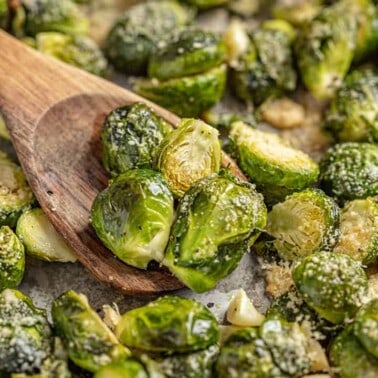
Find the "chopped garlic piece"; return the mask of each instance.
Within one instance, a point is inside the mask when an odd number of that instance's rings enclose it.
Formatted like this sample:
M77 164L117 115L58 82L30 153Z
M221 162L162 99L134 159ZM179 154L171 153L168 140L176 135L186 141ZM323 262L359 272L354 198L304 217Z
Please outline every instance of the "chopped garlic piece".
M231 67L235 68L238 64L237 59L248 49L249 43L249 38L244 26L239 20L235 19L231 21L231 22L224 35L224 41L226 46L227 52L227 59Z
M258 312L244 290L240 288L237 293L233 297L229 305L227 312L227 319L231 324L239 326L246 326L244 327L253 326L260 326L264 320L265 317L260 313Z
M106 324L109 329L114 330L116 326L119 322L121 316L120 315L118 307L114 302L113 305L106 305L108 304L103 305L104 318L103 319L104 323Z
M312 338L309 341L308 350L308 354L312 362L311 369L312 372L327 371L331 370L330 369L330 368L326 354L324 350L318 341Z

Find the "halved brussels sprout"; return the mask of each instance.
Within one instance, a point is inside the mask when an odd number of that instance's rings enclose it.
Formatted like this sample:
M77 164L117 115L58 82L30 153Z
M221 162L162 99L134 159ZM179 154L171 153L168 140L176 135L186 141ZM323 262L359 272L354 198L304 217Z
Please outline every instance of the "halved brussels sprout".
M311 20L321 11L324 1L322 0L278 0L274 2L272 9L273 16L276 18L285 20L296 26L300 26Z
M213 368L219 353L219 349L218 345L212 345L206 349L190 353L174 354L157 360L157 367L166 378L175 378L179 377L192 378L213 378Z
M220 143L218 139L218 131L200 120L190 119L183 119L177 129L176 129L164 139L161 145L156 165L157 169L161 171L167 182L171 190L176 196L181 197L189 188L196 181L219 171L221 160L221 150Z
M68 351L69 358L77 365L84 369L95 372L102 366L106 365L114 361L120 361L128 357L130 353L127 348L120 344L115 336L102 321L95 311L90 306L88 302L87 297L70 290L55 299L52 305L52 316L57 333L62 339Z
M291 36L280 27L270 27L264 27L252 34L249 48L247 52L242 55L233 72L232 82L237 96L243 100L251 100L257 105L259 105L269 98L278 96L287 91L293 91L296 87L296 81L297 77L293 65L291 46ZM293 29L289 26L290 30Z
M224 92L226 83L227 70L225 65L221 65L204 72L194 75L178 78L169 79L164 81L160 81L156 79L141 79L136 81L134 87L134 91L164 107L182 117L195 117L200 115L200 113L210 108L220 100Z
M74 253L66 243L62 236L57 232L47 217L40 208L35 208L23 213L20 217L17 223L16 233L25 246L27 254L41 260L47 261L66 262L75 262L77 259Z
M288 143L275 134L254 129L247 125L241 122L237 122L231 125L230 136L236 146L238 157L238 162L241 168L257 186L257 189L263 193L266 200L270 203L278 202L284 199L286 195L302 190L313 185L317 180L319 169L317 164L307 155L301 151L290 147Z
M32 191L28 185L24 174L20 166L10 160L5 154L0 151L0 226L5 225L9 225L11 228L15 226L18 218L22 213L24 211L30 209L34 202L34 197Z
M341 214L340 233L340 237L338 242L335 247L334 252L348 255L354 259L366 265L374 263L378 258L378 204L374 198L366 198L368 199L355 200L348 203L343 209Z
M113 175L117 175L130 169L151 167L156 158L158 152L158 148L164 137L169 134L172 128L161 117L157 116L153 110L143 103L138 102L131 105L120 107L111 111L106 118L103 127L101 135L103 154L103 162L105 169Z
M349 74L331 102L330 107L327 112L324 125L325 129L331 132L336 139L341 142L359 142L364 141L373 142L378 141L378 74L368 68L364 70L356 70Z
M203 292L211 289L223 278L232 272L237 266L243 255L255 241L266 224L266 209L261 195L257 193L252 185L241 181L227 174L222 174L197 181L184 196L180 202L175 223L173 225L170 239L163 262L183 283L196 292Z
M319 14L310 22L305 25L298 37L296 48L297 61L303 82L310 92L317 98L323 99L332 97L335 91L341 84L344 77L349 69L353 59L356 45L357 25L357 21L355 15L347 10L343 1L340 1L328 7L323 8Z
M349 318L353 317L363 302L364 297L367 293L367 277L361 265L346 255L327 252L317 252L303 259L293 270L293 278L296 288L303 297L307 304L317 312L322 317L335 324L340 323Z
M152 352L183 353L201 350L217 343L219 336L218 324L212 312L203 305L195 300L173 296L164 296L142 307L134 309L125 313L120 320L116 327L116 334L120 341L126 346Z
M164 179L160 173L145 169L128 170L111 181L108 187L97 196L92 206L91 215L92 224L99 238L115 255L128 264L145 270L149 262L153 260L160 262L163 258L164 251L169 238L170 228L174 218L173 197Z
M337 370L339 378L374 378L378 376L378 359L368 352L361 344L358 339L353 333L353 326L349 326L342 332L338 335L331 345L330 352L330 359L332 366Z
M119 70L131 74L145 74L151 54L159 45L166 43L172 32L181 27L186 25L192 21L194 14L192 10L186 7L182 6L177 2L172 0L164 0L160 1L145 1L130 8L113 27L108 36L106 46L106 52L110 62Z
M148 67L148 73L149 77L156 78L162 80L197 74L208 70L219 65L223 62L225 55L225 47L223 41L217 34L197 29L185 29L175 35L163 48L158 48L154 54L152 54Z
M19 20L17 24L13 23L13 32L19 35L25 34L30 36L34 36L41 32L55 31L67 34L76 35L85 34L88 30L89 26L89 22L76 4L70 0L23 0L11 2L11 9L18 14Z
M378 358L378 298L371 301L360 309L356 315L353 327L353 331L355 335L359 340L362 345L366 348L366 350L377 358Z
M378 145L367 143L351 143L337 144L328 150L320 163L320 186L327 194L336 198L341 204L346 201L378 195Z
M33 305L31 298L16 290L6 289L0 292L0 371L7 373L34 373L40 371L43 361L50 356L52 349L52 336L50 327L44 310L38 308Z
M18 286L23 278L25 266L25 258L24 247L20 240L8 226L2 226L0 229L0 291L7 288L14 288Z
M307 190L293 194L287 197L284 202L276 204L268 215L266 232L274 238L272 242L274 248L283 259L288 260L295 260L300 259L320 250L332 250L338 239L339 233L339 208L333 199L327 196L321 191L317 189L307 189Z
M69 35L57 32L44 32L42 33L38 33L35 37L35 48L43 53L54 57L62 61L87 71L96 75L105 76L107 69L107 62L99 47L90 38L78 35Z
M225 4L230 0L181 0L179 1L184 1L200 9L207 9Z

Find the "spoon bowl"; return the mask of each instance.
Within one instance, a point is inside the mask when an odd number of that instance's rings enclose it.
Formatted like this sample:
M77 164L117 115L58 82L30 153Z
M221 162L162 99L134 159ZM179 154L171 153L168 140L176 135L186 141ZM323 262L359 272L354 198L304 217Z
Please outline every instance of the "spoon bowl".
M55 227L74 251L81 263L99 280L115 287L127 294L153 294L183 288L182 284L167 271L157 268L144 271L129 266L119 260L107 249L101 243L90 224L90 210L95 196L107 186L108 176L101 163L100 131L105 117L113 108L143 100L158 114L175 127L181 120L175 115L123 88L51 58L43 56L0 30L0 111L4 116L14 146L29 183L40 205ZM224 153L222 165L227 166L239 177L245 178L233 161Z

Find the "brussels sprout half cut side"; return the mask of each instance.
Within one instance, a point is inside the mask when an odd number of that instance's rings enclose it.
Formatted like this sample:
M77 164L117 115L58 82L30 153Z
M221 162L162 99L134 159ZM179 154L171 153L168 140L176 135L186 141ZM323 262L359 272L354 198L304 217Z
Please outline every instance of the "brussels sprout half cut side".
M219 171L221 162L221 147L218 138L219 133L216 129L199 120L191 119L183 119L177 128L163 140L157 160L156 168L161 171L167 182L172 192L178 197L182 197L192 184L200 179L208 176Z
M339 208L333 199L325 195L321 190L313 189L308 189L304 191L295 193L287 197L284 202L276 204L268 215L266 232L274 238L272 242L274 248L283 259L290 261L300 259L320 250L331 250L337 241L339 234Z
M90 306L87 299L83 294L79 294L71 290L64 293L55 300L52 305L52 316L57 333L62 339L68 351L68 356L75 364L88 371L95 372L102 366L106 365L114 361L121 361L128 357L130 353L128 349L121 345L115 336Z
M123 314L119 322L116 327L116 335L123 344L129 347L152 352L182 353L198 351L206 348L217 343L219 338L219 334L218 323L211 311L196 300L173 296L164 296L142 307L134 309Z
M145 270L149 262L153 260L161 262L168 239L174 216L174 199L161 173L146 169L128 170L111 181L108 187L97 196L92 206L91 215L91 221L97 235L104 244L108 248L119 258L128 264Z
M7 225L11 227L15 226L20 215L25 211L31 208L34 203L34 197L32 191L28 185L24 174L20 166L10 160L5 154L0 151L0 226Z
M177 212L177 216L172 228L171 235L163 263L177 277L188 287L197 292L203 292L211 289L223 278L229 274L235 269L243 255L247 252L266 224L266 209L261 195L257 193L251 184L241 182L228 174L221 174L212 176L196 182L184 196L181 200Z
M25 256L24 247L22 243L13 231L7 226L2 226L0 229L0 291L7 288L14 288L18 286L23 278L25 266Z
M317 252L303 259L294 269L292 274L295 285L298 291L302 296L306 303L318 313L322 317L335 324L342 322L353 317L362 304L367 292L368 283L366 274L359 263L346 255L327 252Z
M305 153L290 146L282 139L278 135L254 129L242 122L237 122L232 124L230 134L231 139L234 141L237 152L237 160L242 170L248 175L252 182L256 184L257 188L264 196L268 203L275 203L284 199L286 195L302 190L315 184L319 171L318 165Z
M138 102L131 105L119 107L111 111L106 118L102 130L101 137L103 153L103 162L105 169L113 175L117 175L131 169L138 168L147 168L151 167L157 156L158 148L164 137L168 135L173 128L160 117L157 116L153 110L143 103Z

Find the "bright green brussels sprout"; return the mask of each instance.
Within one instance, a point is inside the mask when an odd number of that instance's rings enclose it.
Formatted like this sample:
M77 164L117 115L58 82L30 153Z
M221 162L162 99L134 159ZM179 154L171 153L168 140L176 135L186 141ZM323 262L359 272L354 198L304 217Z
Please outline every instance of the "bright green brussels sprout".
M270 351L274 362L281 372L290 376L298 377L303 375L308 372L311 365L311 361L308 355L308 338L297 323L287 323L280 319L268 319L260 326L260 336L263 340Z
M340 232L340 238L334 249L334 252L346 254L365 265L371 264L377 261L378 257L378 202L373 198L366 198L368 199L355 200L348 203L343 209L341 213Z
M204 111L210 108L220 100L224 92L226 83L227 70L225 65L221 65L205 72L194 75L178 78L169 79L164 81L160 81L156 79L141 79L136 81L134 87L134 91L141 95L162 106L182 117L195 117L200 115Z
M13 21L13 31L19 35L25 34L30 36L34 36L41 32L55 31L67 34L78 35L87 33L89 22L74 2L70 0L22 0L19 2L14 2L11 6L14 12L19 13L17 17L21 20L16 25Z
M285 20L296 26L300 26L311 20L321 11L324 0L293 0L289 1L285 0L276 0L272 8L273 17Z
M22 243L13 231L7 226L2 226L0 229L0 291L6 288L14 288L18 286L23 278L25 266L25 258L24 247Z
M131 74L144 74L152 52L160 45L166 43L172 32L181 27L186 25L192 21L194 14L192 10L172 0L163 0L161 1L146 1L140 4L135 5L129 9L113 27L108 36L106 46L106 52L110 62L119 70Z
M330 105L326 115L324 126L326 130L330 131L336 139L341 142L359 142L363 141L374 142L378 142L378 75L372 70L367 69L363 70L355 70L347 76L343 84L338 90Z
M189 353L174 354L157 360L157 368L161 371L165 378L174 378L178 377L193 378L213 378L213 368L219 353L219 347L216 345L212 345L206 349L195 352Z
M191 352L201 350L217 343L219 335L218 323L211 311L203 305L195 300L173 296L164 296L142 307L134 309L125 313L121 318L116 327L116 335L123 344L129 347L140 349L144 351L158 352L179 353Z
M307 155L301 151L293 148L285 141L275 134L256 130L241 122L237 122L231 125L230 137L234 141L238 155L237 159L241 168L257 186L257 189L264 194L265 199L270 203L278 202L284 199L286 195L302 190L313 185L317 180L319 169L317 164Z
M164 137L171 131L171 127L150 108L143 103L138 102L131 105L120 107L111 111L105 120L101 135L103 155L103 161L105 169L113 175L119 174L131 169L151 167L156 158L158 152L158 148Z
M293 91L296 87L296 72L293 66L291 47L291 36L280 27L272 27L270 26L259 29L250 36L251 41L248 51L242 55L234 70L231 82L238 97L246 101L252 100L257 105L259 105L269 98L278 96L287 91Z
M308 189L301 192L294 193L286 198L284 202L276 204L268 215L266 232L274 238L272 243L274 248L278 253L280 257L286 260L295 260L300 259L320 250L331 250L334 246L338 239L339 233L339 208L333 199L327 196L321 191L317 189Z
M337 371L339 378L376 378L378 375L378 359L367 351L361 344L358 339L353 333L353 326L349 326L344 331L339 334L333 342L330 349L330 360L332 365Z
M218 131L200 120L190 119L183 119L177 129L176 129L164 139L161 145L156 165L157 169L161 171L167 182L172 192L179 197L183 196L193 183L200 179L208 176L219 171L221 160L221 150L220 143L218 139Z
M62 339L68 351L69 358L77 365L84 369L95 372L102 366L106 365L114 361L124 360L130 353L127 348L120 344L114 334L110 331L97 314L90 306L87 299L83 294L79 294L70 289L55 300L52 305L52 316L57 333Z
M242 257L257 238L266 223L266 208L261 195L257 193L252 185L241 181L226 173L222 173L218 176L215 175L201 180L195 183L180 201L176 219L173 225L169 242L163 263L177 277L187 286L196 292L203 292L211 289L223 278L229 274L236 268Z
M225 47L222 39L217 34L197 29L185 29L175 35L163 48L158 48L149 61L148 70L148 76L162 80L197 74L208 70L219 65L223 62L225 55Z
M68 262L75 262L77 258L73 251L66 243L63 237L59 234L51 223L48 218L40 208L34 208L24 212L17 221L16 234L24 244L27 254L43 261Z
M104 76L107 70L107 62L98 46L90 38L78 35L69 35L57 32L45 32L43 33L38 33L35 37L35 48L43 53L54 57L64 62L85 70L96 75Z
M366 350L377 358L378 358L378 299L374 299L364 306L357 312L353 326L353 330L355 335L359 340L362 345L366 348Z
M185 2L194 6L200 9L207 9L225 4L230 0L181 0L179 1Z
M17 290L5 289L0 294L0 371L11 373L34 373L40 371L42 365L45 359L50 356L52 347L52 339L51 330L46 315L45 311L34 306L31 299Z
M341 203L350 200L374 196L378 194L378 145L367 143L351 143L337 144L328 150L320 163L320 186L327 194L334 197Z
M164 251L169 238L170 228L174 218L173 197L160 173L145 169L128 170L112 180L107 188L97 196L92 206L91 214L92 224L99 238L115 255L128 264L139 268L146 269L149 262L153 260L160 262L163 258Z
M307 304L311 307L322 317L331 322L336 324L354 316L358 309L362 304L363 299L367 292L367 277L361 265L346 255L327 252L317 252L303 259L294 269L292 274L295 285L297 289Z
M5 154L0 151L0 226L5 225L12 227L16 225L17 220L24 210L30 209L34 202L34 197L32 192L28 185L24 174L20 166L10 160Z
M225 342L220 351L220 354L216 363L216 373L218 378L284 378L289 375L282 373L275 364L271 353L268 347L259 335L259 330L256 328L244 328L233 333Z
M315 97L322 99L332 97L335 91L340 85L352 62L354 56L356 35L357 35L357 21L355 16L350 12L345 9L344 1L340 1L328 7L323 8L321 12L309 23L305 25L298 37L296 48L297 62L304 84Z

